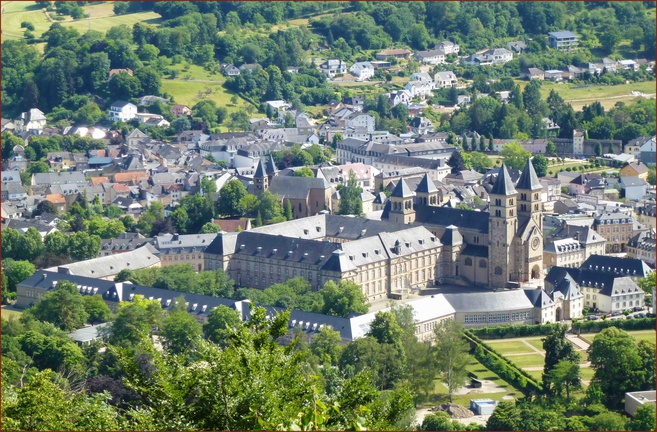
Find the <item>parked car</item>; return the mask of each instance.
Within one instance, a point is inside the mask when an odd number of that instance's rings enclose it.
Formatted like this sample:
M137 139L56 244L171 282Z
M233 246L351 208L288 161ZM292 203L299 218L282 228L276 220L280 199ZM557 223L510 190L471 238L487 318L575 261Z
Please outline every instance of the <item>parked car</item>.
M598 318L598 316L594 315L590 315L586 318L591 321L599 319Z
M621 311L614 311L616 312L612 312L610 316L619 316L623 314Z
M646 317L649 318L654 318L657 316L653 313L646 313Z
M631 319L634 317L632 315L628 315L627 314L626 319Z
M640 313L636 315L635 318L645 318L646 316L646 314L644 313Z
M635 306L633 309L634 313L635 312L643 311L644 309L644 307L640 306Z

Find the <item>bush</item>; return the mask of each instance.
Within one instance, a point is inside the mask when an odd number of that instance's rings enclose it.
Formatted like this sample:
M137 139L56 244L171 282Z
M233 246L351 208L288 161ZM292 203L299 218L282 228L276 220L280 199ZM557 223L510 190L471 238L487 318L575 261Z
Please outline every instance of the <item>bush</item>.
M473 334L473 330L468 330L464 333L477 345L472 351L475 358L492 371L519 390L526 394L531 392L542 393L542 386L534 380L534 378L525 371L519 368ZM476 329L480 331L485 329Z
M25 28L30 31L34 31L35 30L35 26L30 22L29 22L26 21L21 23L21 28Z
M601 331L606 328L615 327L624 330L642 330L655 329L656 319L654 318L638 318L640 319L622 320L587 321L581 322L573 323L573 331L577 332L592 333L596 333Z
M539 336L551 334L551 331L562 324L541 324L539 325L504 325L491 327L487 327L468 330L473 334L479 338L486 339L495 339L510 338L530 336Z

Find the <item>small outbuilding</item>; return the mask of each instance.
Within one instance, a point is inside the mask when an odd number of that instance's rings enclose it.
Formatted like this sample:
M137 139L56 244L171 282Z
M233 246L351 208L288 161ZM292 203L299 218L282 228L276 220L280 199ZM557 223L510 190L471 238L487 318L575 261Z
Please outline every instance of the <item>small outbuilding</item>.
M498 403L491 399L475 399L470 401L470 410L472 411L477 415L491 415L495 409Z

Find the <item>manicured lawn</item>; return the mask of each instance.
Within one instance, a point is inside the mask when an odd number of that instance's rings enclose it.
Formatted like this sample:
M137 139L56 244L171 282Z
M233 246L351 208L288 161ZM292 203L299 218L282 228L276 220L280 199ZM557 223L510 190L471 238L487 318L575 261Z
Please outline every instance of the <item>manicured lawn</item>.
M530 339L532 340L527 340L528 343L538 349L542 351L543 351L543 341L540 339Z
M626 331L638 341L645 340L655 343L657 335L655 331L651 330L636 330L634 331ZM589 342L592 343L597 333L590 333L586 334L579 335L585 339Z
M544 357L538 354L526 354L528 355L508 357L506 358L521 368L530 367L536 367L544 365Z
M542 377L543 371L525 371L531 376L532 376L537 383L541 383L542 381Z
M585 368L580 368L580 376L582 380L589 381L591 380L595 372L595 370L589 367Z
M525 353L533 353L532 349L520 341L487 341L488 344L502 355L508 354Z
M160 15L152 11L135 13L116 16L107 16L95 17L93 10L91 16L91 28L101 32L105 32L112 27L124 24L131 28L135 23L140 22L146 24L155 25L159 24L162 20ZM64 25L68 25L77 29L82 34L88 30L89 26L89 21L85 18L76 21L64 22Z
M30 22L35 26L35 30L32 32L36 37L40 37L42 33L48 30L51 24L42 10L36 4L36 2L20 2L16 1L8 2L3 1L2 4L3 11L1 20L2 30L2 38L6 38L16 39L23 36L25 29L20 28L21 22L25 21Z

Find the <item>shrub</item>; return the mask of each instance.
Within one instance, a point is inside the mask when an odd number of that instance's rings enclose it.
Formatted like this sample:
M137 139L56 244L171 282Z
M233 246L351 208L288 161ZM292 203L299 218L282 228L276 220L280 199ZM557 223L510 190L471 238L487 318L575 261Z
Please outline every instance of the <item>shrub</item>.
M622 320L588 321L573 323L573 331L580 332L589 333L591 332L596 333L610 327L615 327L624 330L640 330L655 329L656 319L654 318L638 318L640 319Z
M21 23L21 28L25 28L30 31L34 31L35 30L35 26L30 22L25 21Z
M541 324L539 325L505 325L481 328L475 329L471 329L470 332L479 338L486 339L496 339L520 337L531 336L537 336L548 335L556 327L562 324Z

